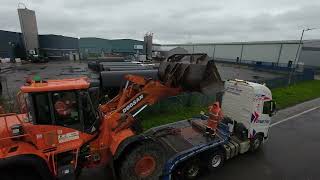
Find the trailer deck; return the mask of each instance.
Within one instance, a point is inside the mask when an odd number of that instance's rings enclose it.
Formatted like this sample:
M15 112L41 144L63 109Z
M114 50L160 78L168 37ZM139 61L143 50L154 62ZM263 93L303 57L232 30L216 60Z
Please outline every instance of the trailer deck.
M163 179L167 180L172 179L172 174L175 169L179 163L183 162L203 152L208 150L213 149L219 146L223 147L228 141L230 137L230 134L226 125L220 123L216 136L206 135L205 130L207 120L199 117L193 118L169 124L151 129L147 133L150 137L155 138L164 145L170 158L168 160L165 165L163 172Z

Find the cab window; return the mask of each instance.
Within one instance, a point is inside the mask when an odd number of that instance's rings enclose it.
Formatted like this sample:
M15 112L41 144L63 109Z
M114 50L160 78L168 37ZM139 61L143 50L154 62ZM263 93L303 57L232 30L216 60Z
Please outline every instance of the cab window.
M52 94L53 108L54 109L55 123L62 126L69 127L75 129L81 130L81 122L80 124L78 101L76 92L72 91L69 92L67 91L63 92L56 92Z
M33 100L35 109L35 114L34 114L36 121L35 123L38 124L47 125L52 124L52 117L50 111L49 102L49 98L47 93L38 93L40 94L36 94L33 96ZM29 115L31 115L30 113Z
M263 114L270 114L271 110L271 101L265 101L263 107Z
M89 98L90 98L89 94L84 94L83 98L82 99L82 107L83 113L84 125L84 129L86 132L90 132L92 131L92 127L97 118L96 115L95 110L93 108L92 102L91 102Z

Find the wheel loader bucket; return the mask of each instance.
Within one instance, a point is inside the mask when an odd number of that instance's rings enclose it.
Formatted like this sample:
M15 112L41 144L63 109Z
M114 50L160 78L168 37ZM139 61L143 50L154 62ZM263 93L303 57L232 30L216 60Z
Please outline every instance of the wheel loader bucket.
M215 93L221 90L223 86L223 83L213 60L209 60L209 57L205 54L177 54L169 57L166 61L161 63L159 67L159 79L166 84L172 87L181 87L185 91L198 91L207 94Z

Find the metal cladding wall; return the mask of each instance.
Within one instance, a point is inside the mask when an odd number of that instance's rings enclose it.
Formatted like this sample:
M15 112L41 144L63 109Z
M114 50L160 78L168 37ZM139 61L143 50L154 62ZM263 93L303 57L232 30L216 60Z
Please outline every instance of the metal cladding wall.
M312 48L304 47L301 52L299 60L299 62L303 62L305 66L320 66L320 48Z
M32 50L38 49L39 47L38 35L38 31L35 13L33 10L30 10L26 8L22 9L18 9L18 13L20 22L21 29L23 36L24 44L27 51Z
M13 32L6 31L0 30L0 58L9 58L13 57L14 54L16 54L15 56L18 57L20 56L17 54L17 50L23 51L23 55L25 50L24 47L21 33ZM15 47L11 46L14 45Z
M41 35L39 36L40 50L41 54L52 59L74 59L74 60L78 59L79 45L78 39L77 38L69 37L58 35ZM78 57L73 57L73 55L77 56ZM71 58L69 57L72 56Z
M302 49L301 54L300 52L299 62L303 62L305 66L315 66L319 67L320 65L320 40L313 40L309 41L305 41L304 43L304 47Z
M94 55L99 56L103 53L117 53L128 54L132 54L136 53L136 50L134 49L134 45L143 45L143 41L141 41L130 39L118 39L112 40L97 38L80 38L79 43L79 47L81 54L86 55Z
M91 53L96 54L107 53L111 53L111 45L110 40L98 38L94 38L88 37L86 38L80 38L79 41L79 48L81 53L84 54L89 54Z
M219 60L232 62L236 62L238 57L240 62L247 63L262 62L280 64L278 65L286 66L289 61L294 61L297 51L300 53L299 45L299 41L277 41L247 42L221 43L189 44L179 44L161 45L167 47L180 47L186 49L190 53L207 53L209 57ZM301 58L300 60L301 62L305 61L307 62L306 58ZM314 53L310 53L309 52L310 56L315 56ZM306 53L304 53L304 56L307 56Z
M110 40L112 48L112 52L117 53L123 53L132 54L136 53L136 50L134 49L134 45L142 45L144 44L143 41L136 40L130 39L117 39L113 40Z
M235 61L237 58L238 56L240 59L241 55L241 51L242 47L241 45L217 45L214 47L215 49L214 57L220 59L220 60L224 60L231 61L229 60Z
M243 54L241 60L249 61L253 61L272 62L277 62L278 60L279 53L280 49L280 44L258 44L256 45L244 45L243 48Z
M288 63L289 60L294 61L296 56L297 51L299 47L299 44L282 44L281 54L280 55L279 64L284 64Z
M69 37L58 35L40 35L39 38L40 45L41 49L62 49L67 49L78 50L79 48L78 38Z

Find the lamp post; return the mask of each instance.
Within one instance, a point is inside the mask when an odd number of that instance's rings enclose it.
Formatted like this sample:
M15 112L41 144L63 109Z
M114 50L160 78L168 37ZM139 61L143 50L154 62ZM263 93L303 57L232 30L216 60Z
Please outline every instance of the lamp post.
M301 35L298 48L297 49L297 50L293 64L292 63L293 67L291 69L288 82L288 85L290 85L292 80L292 76L294 75L295 71L295 66L297 65L299 58L298 59L299 51L300 50L302 43L303 45L303 37L305 32L308 31L314 30L316 29L320 29L318 28L305 28L307 29L303 29Z

